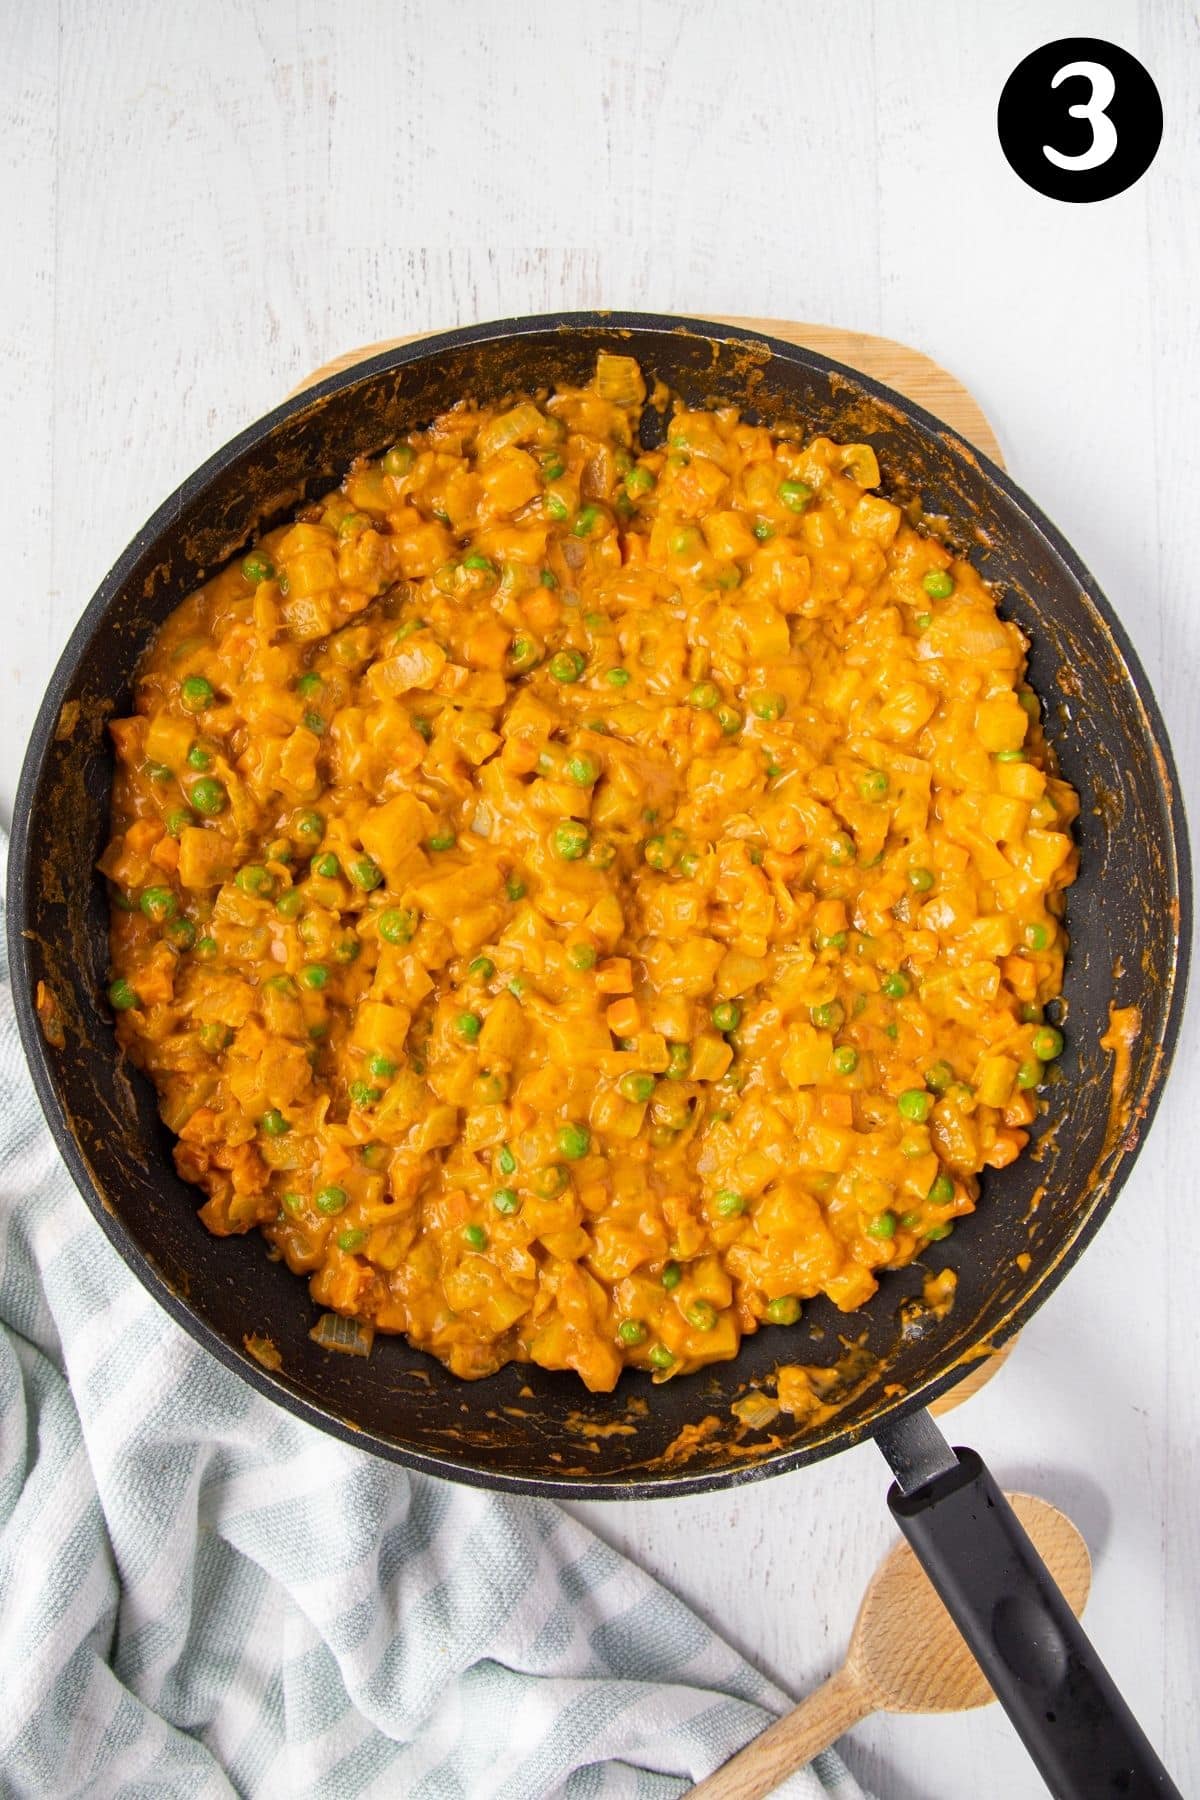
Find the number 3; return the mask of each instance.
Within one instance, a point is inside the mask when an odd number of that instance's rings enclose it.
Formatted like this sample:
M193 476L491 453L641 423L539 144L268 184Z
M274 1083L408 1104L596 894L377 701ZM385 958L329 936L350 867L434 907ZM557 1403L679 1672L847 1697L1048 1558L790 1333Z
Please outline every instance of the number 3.
M1106 111L1115 96L1115 80L1109 68L1101 63L1083 60L1062 66L1050 83L1052 90L1072 76L1083 76L1090 82L1090 91L1086 103L1072 105L1068 110L1069 117L1087 120L1092 129L1092 141L1086 151L1067 156L1050 145L1042 145L1043 155L1058 168L1065 171L1080 172L1099 168L1112 157L1118 146L1117 132Z

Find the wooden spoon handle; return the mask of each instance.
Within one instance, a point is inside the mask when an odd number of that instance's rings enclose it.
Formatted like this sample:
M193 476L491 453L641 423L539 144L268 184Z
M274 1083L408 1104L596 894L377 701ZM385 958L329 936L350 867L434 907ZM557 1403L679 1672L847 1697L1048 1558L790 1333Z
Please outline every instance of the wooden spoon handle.
M854 1674L844 1665L822 1686L766 1730L692 1790L696 1800L756 1800L771 1793L785 1778L831 1745L839 1737L873 1710L872 1700L864 1694Z

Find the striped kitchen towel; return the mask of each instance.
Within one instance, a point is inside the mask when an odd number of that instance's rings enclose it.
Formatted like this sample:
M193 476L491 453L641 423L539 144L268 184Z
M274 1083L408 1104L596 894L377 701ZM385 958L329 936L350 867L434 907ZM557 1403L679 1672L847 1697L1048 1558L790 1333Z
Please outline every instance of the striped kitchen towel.
M761 1728L787 1699L671 1595L551 1503L488 1494L415 1475L325 1436L262 1399L184 1334L125 1269L77 1195L39 1113L16 1035L6 961L0 971L0 1789L4 1795L333 1796L372 1794L428 1800L678 1796ZM779 1791L862 1800L861 1789L831 1753Z

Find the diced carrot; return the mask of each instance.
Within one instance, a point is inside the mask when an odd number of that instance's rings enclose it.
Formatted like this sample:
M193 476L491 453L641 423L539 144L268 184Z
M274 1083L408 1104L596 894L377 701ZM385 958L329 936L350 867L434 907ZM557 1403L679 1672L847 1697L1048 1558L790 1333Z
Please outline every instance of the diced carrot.
M631 992L633 983L631 959L620 957L611 957L601 962L597 967L595 977L595 987L602 993L619 994Z
M631 997L626 997L613 1002L606 1010L606 1020L610 1029L617 1037L628 1037L635 1035L641 1026L640 1012L636 1003Z

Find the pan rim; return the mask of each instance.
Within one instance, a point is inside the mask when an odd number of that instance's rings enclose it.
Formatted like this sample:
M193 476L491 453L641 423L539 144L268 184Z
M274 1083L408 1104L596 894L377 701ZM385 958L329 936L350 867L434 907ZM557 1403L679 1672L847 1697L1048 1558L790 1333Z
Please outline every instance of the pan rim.
M443 351L562 332L647 332L761 346L784 361L837 376L908 418L957 460L972 465L1018 511L1069 574L1112 638L1155 759L1157 785L1170 826L1166 875L1180 912L1158 1063L1137 1101L1137 1142L1121 1149L1095 1200L1058 1256L1018 1298L985 1340L997 1350L1045 1302L1110 1213L1153 1123L1174 1055L1185 1008L1191 950L1193 899L1189 839L1176 763L1158 702L1125 628L1089 571L1058 529L1003 469L926 409L858 369L764 333L689 316L604 310L519 316L436 333L366 358L285 400L216 450L156 509L106 574L68 637L37 712L18 782L8 860L7 932L14 1005L24 1054L51 1134L86 1204L120 1257L160 1306L199 1344L260 1393L310 1424L348 1443L428 1475L487 1489L553 1499L646 1499L691 1495L734 1487L810 1465L871 1436L879 1425L912 1414L955 1386L964 1368L962 1351L911 1393L885 1401L869 1418L851 1426L835 1425L804 1444L742 1464L654 1477L528 1477L490 1469L400 1445L339 1416L259 1365L188 1306L106 1203L63 1111L35 1011L27 949L31 815L66 693L94 637L147 548L237 458L328 397Z

